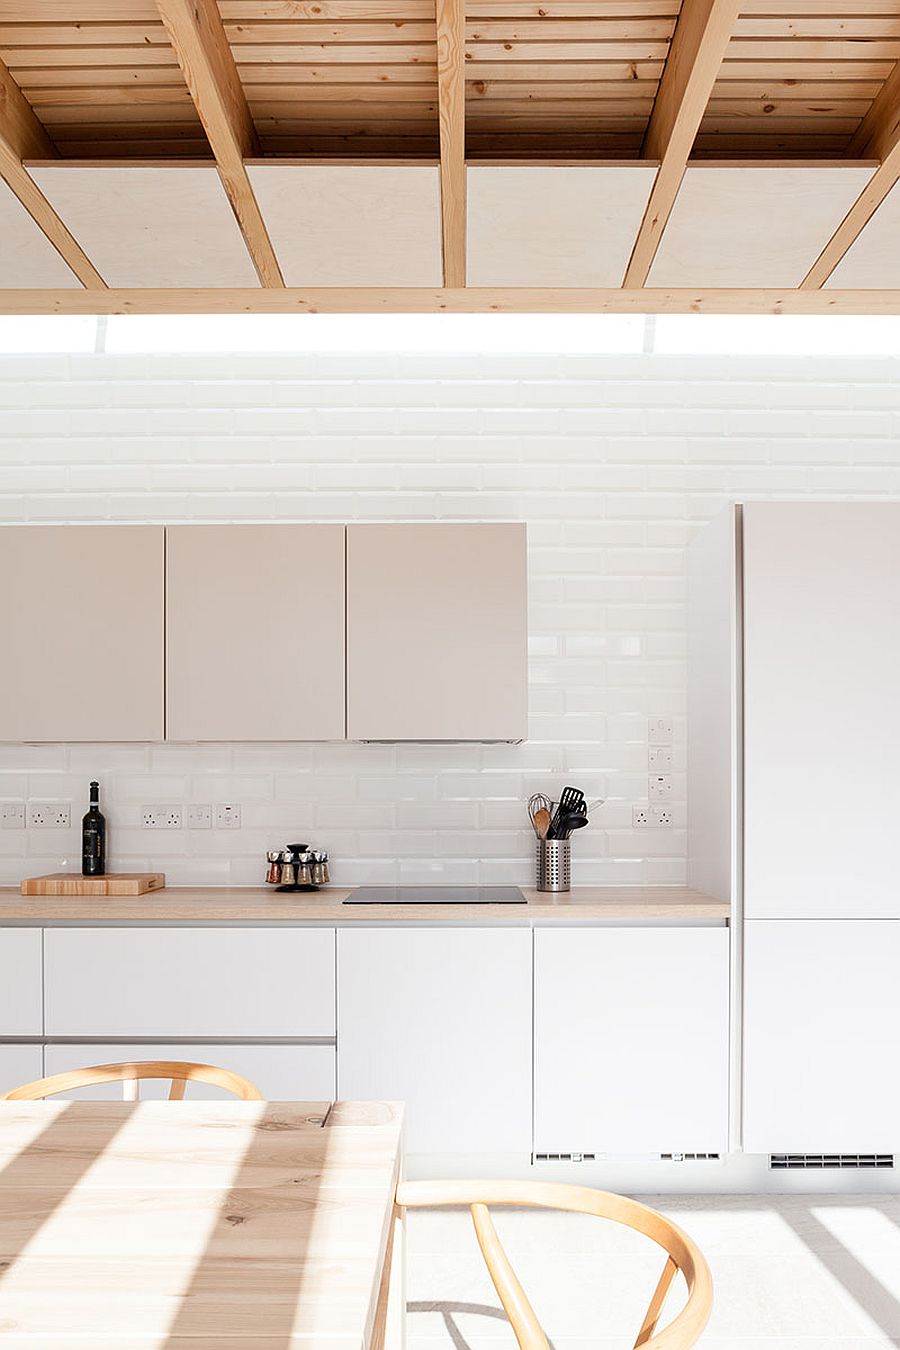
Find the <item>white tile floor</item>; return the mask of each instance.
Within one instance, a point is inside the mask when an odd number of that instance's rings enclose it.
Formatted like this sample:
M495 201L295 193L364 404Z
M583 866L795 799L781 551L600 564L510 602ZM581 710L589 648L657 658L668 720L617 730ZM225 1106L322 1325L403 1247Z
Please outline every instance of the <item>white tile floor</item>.
M716 1299L712 1320L700 1343L704 1350L869 1350L900 1346L900 1197L679 1196L645 1198L689 1231L702 1248L713 1271ZM662 1263L656 1248L645 1239L602 1221L581 1216L523 1210L493 1211L497 1229L555 1350L631 1348ZM481 1260L466 1211L416 1211L408 1215L408 1350L498 1350L515 1344Z

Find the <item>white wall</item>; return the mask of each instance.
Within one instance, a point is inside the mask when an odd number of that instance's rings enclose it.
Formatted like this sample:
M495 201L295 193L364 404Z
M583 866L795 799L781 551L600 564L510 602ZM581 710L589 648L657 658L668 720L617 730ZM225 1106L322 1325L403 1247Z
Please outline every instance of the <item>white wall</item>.
M101 778L114 867L163 866L172 882L257 882L265 847L306 838L331 850L336 881L450 880L525 881L531 878L531 842L521 804L530 791L574 782L607 802L573 844L575 882L678 883L685 879L684 791L685 693L684 547L694 531L728 499L765 495L900 496L900 362L888 358L458 355L148 355L0 356L0 521L525 519L530 529L530 741L520 746L0 746L0 798L70 798L80 819L89 777ZM631 830L631 805L647 797L647 717L673 713L677 738L676 829ZM0 880L14 881L78 857L78 828L68 832L0 830ZM238 801L244 813L242 830L150 834L137 828L142 803Z

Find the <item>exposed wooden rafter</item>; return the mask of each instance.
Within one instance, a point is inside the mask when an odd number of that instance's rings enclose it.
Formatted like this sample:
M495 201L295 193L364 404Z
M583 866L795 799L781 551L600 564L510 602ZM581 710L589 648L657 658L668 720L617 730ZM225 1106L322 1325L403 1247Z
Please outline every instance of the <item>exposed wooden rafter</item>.
M465 156L465 0L436 0L437 61L443 266L444 285L448 287L461 287L466 285L466 181Z
M645 288L617 289L457 288L453 289L332 287L315 289L233 289L105 290L101 292L0 289L0 314L99 314L368 313L664 313L753 314L900 314L900 290L766 290L762 289L668 290Z
M0 62L0 175L84 286L94 290L104 288L105 282L39 190L23 166L23 161L57 158L55 149L6 67Z
M900 62L898 62L858 129L851 144L849 154L864 159L879 160L878 168L802 282L802 289L817 289L822 287L884 199L900 178Z
M674 203L702 119L741 8L741 0L684 0L674 33L643 145L643 158L660 161L660 165L626 272L624 284L628 288L644 286Z
M159 11L212 150L224 187L263 287L284 287L282 274L247 175L244 158L259 153L259 145L253 122L215 0L156 0Z

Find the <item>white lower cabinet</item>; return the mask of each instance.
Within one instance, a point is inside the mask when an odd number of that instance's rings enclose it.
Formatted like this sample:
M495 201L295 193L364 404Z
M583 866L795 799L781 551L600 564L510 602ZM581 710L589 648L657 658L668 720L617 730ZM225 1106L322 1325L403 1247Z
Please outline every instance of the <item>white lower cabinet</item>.
M530 929L451 928L340 929L338 936L338 1096L343 1099L401 1099L407 1103L407 1148L412 1153L529 1153L531 1145L531 1083L532 949Z
M43 1029L42 989L42 933L40 928L0 928L0 1037L41 1036Z
M335 1046L312 1046L217 1044L87 1044L48 1045L45 1051L46 1073L50 1075L71 1069L106 1063L138 1060L176 1060L206 1063L229 1069L249 1079L260 1091L265 1099L272 1101L332 1101L335 1097ZM69 1095L81 1098L122 1099L121 1085L115 1083L94 1089L84 1089ZM227 1092L199 1083L189 1083L186 1092L187 1099L224 1099L230 1096ZM145 1081L141 1086L141 1099L165 1098L170 1084L166 1081Z
M43 1077L42 1046L33 1044L0 1044L0 1093L3 1093Z
M729 986L727 929L721 928L538 928L535 932L534 1148L536 1152L628 1154L683 1152L723 1152L727 1146Z
M335 932L333 928L95 928L48 928L45 933L46 1036L51 1037L92 1038L219 1038L334 1037L335 1028Z
M752 1153L862 1153L894 1151L900 1143L900 1083L896 1071L900 1001L896 980L900 963L900 922L893 920L747 920L744 928L744 1149Z

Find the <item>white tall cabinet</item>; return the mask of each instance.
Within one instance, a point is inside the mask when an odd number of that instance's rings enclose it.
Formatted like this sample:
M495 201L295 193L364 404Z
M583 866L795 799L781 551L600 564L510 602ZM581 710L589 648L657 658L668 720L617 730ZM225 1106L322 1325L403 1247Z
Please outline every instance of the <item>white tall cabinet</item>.
M733 902L735 917L736 1064L742 1061L740 1113L743 1148L752 1153L867 1153L900 1149L900 1093L892 1082L900 1008L896 972L900 958L900 887L897 882L896 841L900 810L899 737L895 729L900 651L900 503L827 502L751 502L734 508L702 534L692 552L690 596L690 806L691 882Z

